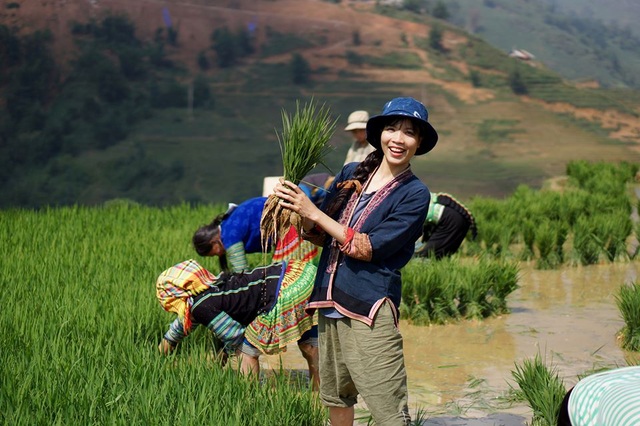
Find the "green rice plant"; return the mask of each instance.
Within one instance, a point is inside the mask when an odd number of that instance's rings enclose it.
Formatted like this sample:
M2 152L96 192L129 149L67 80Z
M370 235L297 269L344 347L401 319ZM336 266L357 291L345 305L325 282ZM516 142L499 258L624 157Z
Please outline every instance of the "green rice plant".
M569 226L569 228L573 228L579 217L583 216L589 205L589 193L581 189L565 192L563 199L563 204L565 207L565 221Z
M557 235L556 228L552 222L548 220L544 220L537 228L535 232L535 242L539 256L536 262L536 268L541 269L553 269L558 265L558 261L555 256L555 247Z
M416 324L441 324L462 319L480 319L508 312L505 298L518 287L518 268L516 264L502 260L496 260L484 255L474 262L463 263L459 257L454 257L435 260L418 258L411 261L402 271L403 277L401 315Z
M535 238L535 233L536 229L533 220L529 219L524 219L522 226L522 234L523 238L524 246L523 250L520 255L520 259L525 261L533 259L535 256L534 248Z
M595 233L602 245L602 250L609 261L613 262L617 260L628 260L630 256L627 250L627 241L633 230L633 223L628 213L619 211L611 214L601 214L594 218L595 227Z
M155 296L155 279L167 267L194 256L189 237L204 219L225 207L216 205L190 206L186 204L160 209L125 203L111 203L107 206L47 208L38 211L16 210L0 211L0 237L5 244L0 245L0 273L3 285L2 300L12 308L0 310L0 378L0 410L3 424L22 425L45 424L211 424L254 425L273 424L314 426L326 423L326 413L305 380L298 380L286 371L264 372L260 380L249 380L237 372L237 360L233 357L224 369L211 356L212 343L209 332L203 328L190 335L172 356L160 356L157 346L173 317L161 308ZM201 258L200 262L214 273L217 265L211 258Z
M591 221L588 218L584 217L583 218L579 218L574 227L573 250L574 255L578 263L585 265L596 264L599 260L600 255L602 248L599 242L593 233Z
M521 364L515 364L515 370L512 370L512 375L520 390L515 390L519 398L527 401L533 412L532 423L533 426L556 426L557 420L562 401L566 393L565 387L562 379L558 376L557 369L551 365L547 365L546 359L542 359L539 353L532 359L524 359Z
M507 298L510 294L519 288L518 282L519 278L519 267L516 263L507 261L491 262L485 259L481 259L478 269L485 271L483 275L490 284L490 293L486 296L491 309L492 315L498 315L508 313Z
M451 294L453 288L443 275L443 268L435 267L436 261L429 259L418 258L411 261L403 270L403 293L401 309L401 315L405 315L418 325L424 325L432 323L444 323L457 316L457 308L453 303L456 297Z
M458 310L461 316L467 319L471 319L480 320L489 315L491 311L487 298L491 285L491 281L484 279L480 279L479 275L485 270L478 271L481 273L475 274L468 268L457 268L452 271L451 278L456 284L458 288Z
M567 239L569 231L569 224L564 222L556 222L555 253L556 257L559 265L560 264L564 263L564 245Z
M515 224L514 220L511 220L512 216L506 216L504 222L504 223L501 229L497 254L504 258L512 256L510 248L516 241L519 234L518 230L519 226Z
M638 165L633 165L629 163L623 162L618 163L596 162L591 163L584 160L570 162L567 166L567 175L576 183L578 187L582 188L593 194L605 194L608 196L625 193L625 184L633 179L638 169Z
M282 132L277 134L282 157L283 175L285 179L297 184L313 169L319 164L323 164L324 158L331 150L329 142L334 132L337 118L332 120L330 116L330 109L324 105L318 107L312 99L301 107L297 101L294 115L282 110ZM265 203L260 223L262 243L262 247L267 247L270 240L276 241L285 234L293 224L300 234L302 224L298 216L288 209L283 209L279 204L279 198L271 193Z
M633 226L635 239L635 247L631 253L630 256L631 259L636 259L640 250L640 222L636 222Z
M621 346L625 349L632 351L640 351L640 284L634 282L629 285L622 285L615 297L617 306L620 312L622 318L625 324L618 334L621 340Z
M484 243L485 249L487 252L496 257L500 255L502 248L501 243L502 227L500 223L496 221L497 222L483 222L482 225L478 224L478 238Z

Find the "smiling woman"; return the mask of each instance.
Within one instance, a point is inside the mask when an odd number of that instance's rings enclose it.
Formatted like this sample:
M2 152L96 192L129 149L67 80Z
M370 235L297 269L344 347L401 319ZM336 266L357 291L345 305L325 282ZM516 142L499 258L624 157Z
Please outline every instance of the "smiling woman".
M367 140L376 149L361 162L345 165L332 184L322 205L319 209L294 182L285 181L275 186L275 194L281 200L279 205L301 215L304 232L303 237L323 247L313 292L309 304L309 311L319 310L320 394L322 401L329 409L331 424L335 426L354 424L354 407L360 394L370 410L376 425L407 425L411 421L407 405L408 397L402 338L397 328L401 293L401 270L411 259L415 242L420 235L429 202L429 190L411 171L410 162L414 156L429 152L437 144L438 134L427 121L428 113L424 105L412 98L395 98L385 104L382 113L367 120Z

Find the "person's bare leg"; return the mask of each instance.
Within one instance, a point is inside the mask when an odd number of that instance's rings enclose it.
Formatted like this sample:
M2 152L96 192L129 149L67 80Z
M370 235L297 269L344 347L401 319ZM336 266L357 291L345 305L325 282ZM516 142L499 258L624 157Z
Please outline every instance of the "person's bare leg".
M318 347L310 344L299 344L298 346L300 350L302 355L306 360L308 365L309 373L310 380L312 384L312 391L319 391L319 370L318 372L319 358Z
M352 426L354 421L354 407L329 407L329 415L331 423L331 426Z
M245 354L238 350L237 354L241 361L240 366L240 370L244 375L249 376L253 376L257 379L259 377L260 367L259 362L259 358L255 357Z

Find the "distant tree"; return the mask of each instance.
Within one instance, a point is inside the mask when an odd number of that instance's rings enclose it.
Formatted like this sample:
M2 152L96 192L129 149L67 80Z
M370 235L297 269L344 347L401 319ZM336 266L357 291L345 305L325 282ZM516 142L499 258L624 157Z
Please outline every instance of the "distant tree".
M481 87L481 81L480 74L479 72L475 70L471 70L469 73L469 78L471 83L473 87Z
M444 52L446 50L442 44L442 40L443 34L441 29L439 25L434 24L431 28L428 39L430 47L435 50L440 52Z
M144 57L145 53L140 49L128 46L124 46L117 52L120 64L120 70L125 77L130 80L140 80L147 76L148 67Z
M225 68L235 65L240 58L252 54L255 50L253 38L249 32L243 29L234 34L227 27L215 29L211 37L213 43L212 48L216 53L218 66Z
M347 62L351 65L358 66L362 65L364 61L363 60L362 56L350 50L346 52L346 56Z
M96 32L94 35L98 38L110 44L140 45L140 41L135 37L135 26L131 20L127 16L115 14L114 15L110 15L103 19L101 26L95 28Z
M241 56L247 56L255 52L255 48L253 44L254 42L254 38L248 31L241 29L235 35L235 42L240 55Z
M213 45L212 47L216 54L217 63L221 68L225 68L233 66L237 59L237 54L234 37L227 27L215 29L212 35Z
M204 75L200 74L195 77L193 84L193 106L197 108L209 108L213 107L213 100L211 96L211 92L207 78Z
M208 59L205 51L200 51L198 54L197 58L197 62L199 67L202 71L207 71L210 67L210 63Z
M448 20L450 18L450 14L448 9L446 5L443 1L439 0L436 4L433 10L432 15L433 17L444 20Z
M14 122L18 123L47 103L51 95L51 88L57 78L57 67L48 46L52 39L51 33L47 31L37 31L21 39L18 53L14 53L19 59L15 67L8 76L9 80L4 94L7 109Z
M175 47L178 43L178 30L177 30L172 26L168 28L167 33L167 40L170 45Z
M308 63L300 53L294 53L291 58L290 67L293 84L302 85L306 84L309 80L310 74L310 67Z
M359 30L354 30L352 34L352 43L354 46L358 46L361 45L361 39Z
M10 67L17 65L21 57L20 52L20 41L14 32L4 25L0 25L0 75Z
M425 13L428 9L427 8L428 4L427 0L403 0L402 5L402 9L403 9L419 14Z
M512 92L518 95L523 95L528 93L528 89L520 72L518 68L514 68L509 75L509 84Z

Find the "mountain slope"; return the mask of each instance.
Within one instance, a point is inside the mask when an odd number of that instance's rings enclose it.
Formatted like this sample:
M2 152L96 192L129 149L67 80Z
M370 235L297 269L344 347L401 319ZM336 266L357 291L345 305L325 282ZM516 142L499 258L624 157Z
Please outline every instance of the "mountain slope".
M89 171L111 170L94 178L77 197L80 203L96 203L112 197L135 197L136 190L105 191L113 172L113 160L142 152L155 161L168 166L179 162L185 173L169 187L146 186L138 191L164 194L163 202L182 200L227 202L238 201L261 193L263 176L280 174L280 154L274 130L281 126L281 109L293 110L296 100L314 99L328 104L339 123L332 142L337 148L327 161L333 173L340 168L350 136L341 130L348 113L361 108L376 114L388 98L403 95L414 96L427 104L432 122L442 137L434 152L413 162L414 171L434 190L451 192L463 198L479 195L505 196L522 183L540 187L545 179L562 173L570 160L640 161L640 129L638 97L629 95L636 92L598 90L570 85L538 62L523 64L488 46L485 42L441 21L406 14L406 20L378 14L372 2L344 2L339 4L309 0L216 1L215 6L206 1L127 1L105 0L91 2L67 0L38 8L24 0L11 17L2 16L26 31L47 24L55 34L55 48L61 58L73 58L72 39L67 30L71 22L98 19L108 13L126 13L135 24L138 36L151 41L158 28L166 28L167 13L179 36L175 46L166 46L168 56L189 70L178 77L186 83L199 71L197 57L203 51L213 64L217 58L211 48L213 31L218 28L251 29L256 51L229 68L214 67L205 72L216 103L212 110L169 109L155 112L152 118L138 125L125 141L107 150L82 153L74 162ZM307 84L298 85L291 83L290 68L292 54L301 54L312 70ZM521 76L528 94L515 96L509 85L514 72ZM429 33L435 28L442 32L441 49L430 48Z
M457 0L456 7L452 8L452 21L470 30L505 52L517 48L526 50L534 54L537 60L571 80L590 80L606 87L625 87L640 88L640 80L637 76L640 72L640 32L635 24L640 18L640 7L637 2L626 1L618 2L609 2L602 0L581 1L569 0L488 0L481 2L473 0Z

